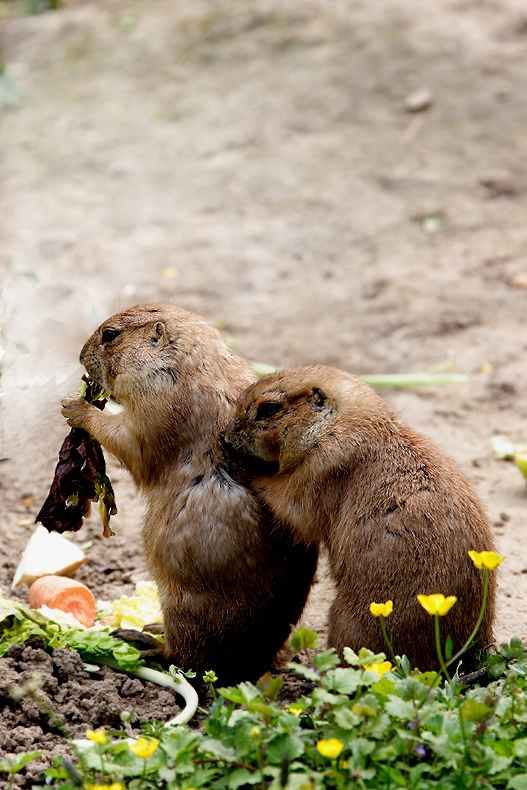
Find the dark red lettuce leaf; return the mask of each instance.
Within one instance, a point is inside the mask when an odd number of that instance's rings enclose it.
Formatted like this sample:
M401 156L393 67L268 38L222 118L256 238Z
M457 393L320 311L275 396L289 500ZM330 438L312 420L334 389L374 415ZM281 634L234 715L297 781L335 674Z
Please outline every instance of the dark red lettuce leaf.
M36 522L40 522L50 531L62 532L79 530L85 518L90 515L92 502L99 502L99 512L103 525L103 534L105 538L113 534L109 526L110 515L116 515L117 511L113 489L105 470L105 461L100 444L84 430L77 428L72 428L62 445L49 494L36 518ZM101 389L98 385L84 377L87 386L84 398L103 409L105 401L100 399Z

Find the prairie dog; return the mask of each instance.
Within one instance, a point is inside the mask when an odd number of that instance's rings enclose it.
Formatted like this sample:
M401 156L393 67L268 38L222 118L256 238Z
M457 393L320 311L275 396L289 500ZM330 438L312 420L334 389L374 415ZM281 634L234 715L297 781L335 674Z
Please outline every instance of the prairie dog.
M456 652L470 635L476 623L483 597L484 571L476 569L467 551L494 550L494 542L485 514L469 484L453 463L430 441L405 424L372 389L346 372L323 366L284 369L251 385L240 397L225 432L224 443L238 457L251 488L276 517L286 524L302 540L325 544L337 590L329 615L328 645L340 652L346 644L356 651L363 646L379 652L388 652L378 623L370 611L370 603L393 600L393 612L386 621L396 655L406 653L413 666L426 670L437 666L432 617L419 605L416 595L439 593L458 596L458 601L440 623L443 639L450 633ZM487 607L476 644L480 648L491 642L495 603L495 574L491 572Z
M81 398L65 399L62 412L71 426L85 429L129 470L147 503L143 534L147 559L160 593L164 621L167 658L184 669L215 670L222 684L257 678L267 670L301 614L316 568L317 552L315 545L298 544L281 524L258 504L252 493L229 477L218 438L232 411L235 399L256 377L247 361L230 351L220 333L195 314L166 304L137 305L106 320L85 343L79 358L90 376L105 388L122 408L118 414L101 411Z

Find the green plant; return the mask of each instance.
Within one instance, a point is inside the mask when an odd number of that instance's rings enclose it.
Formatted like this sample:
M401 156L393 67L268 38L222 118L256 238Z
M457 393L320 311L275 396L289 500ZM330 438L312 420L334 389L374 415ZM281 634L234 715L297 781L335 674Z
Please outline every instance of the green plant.
M66 789L111 790L158 788L169 790L260 788L299 790L344 790L351 787L366 790L488 788L519 790L527 787L527 650L518 637L486 660L486 685L467 686L447 667L458 659L436 639L441 671L423 672L413 670L405 656L388 661L384 653L374 654L363 647L358 654L346 647L342 664L334 650L319 651L317 635L303 627L292 636L291 645L304 659L288 665L312 684L310 692L284 706L278 702L284 678L267 674L257 682L216 689L216 695L201 730L150 722L143 725L143 735L136 739L125 725L122 731L89 731L85 742L72 742L78 756L77 765L59 759L44 773L47 786ZM453 596L423 596L422 604L437 621L455 602ZM487 574L503 560L493 552L471 553L473 562ZM4 770L15 772L36 755L29 752L5 763ZM381 618L391 616L392 603L372 604L372 613ZM206 674L206 682L215 683L213 672ZM470 646L474 632L463 648Z
M297 790L301 788L419 788L519 788L527 787L527 651L517 638L489 660L490 681L486 687L462 688L457 677L438 685L436 672L421 673L407 668L387 669L384 654L375 655L364 648L357 654L347 648L343 666L333 650L310 651L309 664L294 663L290 665L313 684L312 691L284 708L277 701L283 678L266 675L256 685L249 683L219 689L201 732L185 726L159 727L153 736L131 739L128 732L93 732L82 750L78 767L58 761L46 771L46 784L68 790L79 786L71 771L81 772L83 787L164 788L265 788ZM23 765L24 755L17 755L17 765Z

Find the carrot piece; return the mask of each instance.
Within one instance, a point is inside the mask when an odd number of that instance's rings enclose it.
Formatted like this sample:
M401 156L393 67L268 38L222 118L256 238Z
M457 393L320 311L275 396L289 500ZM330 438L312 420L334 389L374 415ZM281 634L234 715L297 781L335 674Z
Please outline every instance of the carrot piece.
M48 575L35 580L29 590L29 603L31 608L38 609L44 605L70 613L86 627L90 627L95 623L96 609L96 602L92 593L86 585L79 581L63 576Z

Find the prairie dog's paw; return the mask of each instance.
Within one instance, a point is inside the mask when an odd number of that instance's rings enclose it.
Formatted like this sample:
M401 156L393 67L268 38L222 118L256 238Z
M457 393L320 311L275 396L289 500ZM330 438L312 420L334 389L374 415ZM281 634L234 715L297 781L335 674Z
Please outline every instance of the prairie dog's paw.
M84 428L86 420L90 412L94 407L89 404L84 398L75 396L70 396L62 400L61 404L62 406L61 413L67 420L69 426L71 427Z

